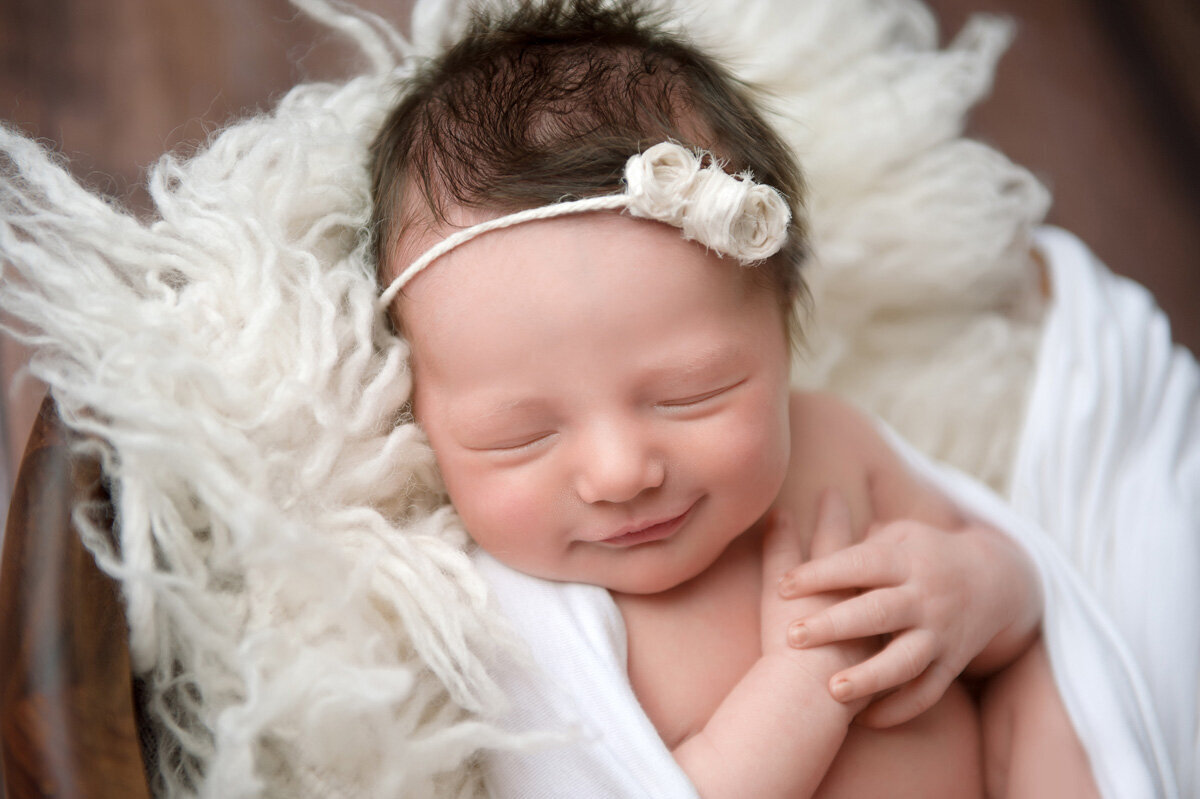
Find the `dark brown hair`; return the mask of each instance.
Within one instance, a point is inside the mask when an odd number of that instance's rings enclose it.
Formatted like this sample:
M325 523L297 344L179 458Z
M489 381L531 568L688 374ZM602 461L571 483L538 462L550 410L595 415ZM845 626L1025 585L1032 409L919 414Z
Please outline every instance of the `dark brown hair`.
M618 191L626 159L656 143L669 140L713 152L730 172L747 171L784 194L794 218L783 251L755 270L778 295L791 328L796 300L805 296L799 268L807 252L801 202L803 183L791 150L765 121L749 90L723 67L680 38L666 32L638 0L544 0L524 1L500 16L477 11L464 35L444 53L420 67L401 88L402 99L386 120L372 147L373 234L381 279L389 279L388 257L412 224L447 224L445 213L451 207L484 208L505 212Z

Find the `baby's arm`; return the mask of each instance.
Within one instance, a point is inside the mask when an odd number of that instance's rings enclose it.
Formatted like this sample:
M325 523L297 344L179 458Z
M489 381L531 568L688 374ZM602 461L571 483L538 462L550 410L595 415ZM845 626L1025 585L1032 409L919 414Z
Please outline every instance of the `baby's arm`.
M780 515L770 521L763 546L762 656L720 704L702 731L676 747L674 755L702 797L809 797L815 792L842 744L853 716L866 704L866 698L839 703L826 688L832 675L870 655L877 647L866 641L838 642L802 650L787 645L788 628L799 617L818 611L837 599L813 595L785 601L778 593L779 580L802 559L800 538L790 520ZM823 502L812 544L814 552L829 552L850 542L850 515L841 496L828 495Z
M858 721L881 728L909 720L935 704L953 679L965 671L973 675L986 675L1015 660L1037 637L1042 605L1037 573L1022 551L1002 533L960 515L945 497L914 477L867 420L843 405L837 428L866 462L873 523L864 541L823 558L815 558L791 571L780 588L786 598L834 590L856 590L862 593L805 618L802 636L811 647L867 635L892 635L892 639L879 655L833 676L829 689L839 698L856 699L903 686L861 714Z

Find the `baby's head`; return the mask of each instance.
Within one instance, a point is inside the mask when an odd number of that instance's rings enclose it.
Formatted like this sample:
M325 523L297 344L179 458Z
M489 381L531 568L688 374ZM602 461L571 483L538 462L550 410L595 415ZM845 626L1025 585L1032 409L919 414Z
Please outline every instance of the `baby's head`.
M748 89L709 57L652 24L640 4L577 0L522 3L506 16L480 16L457 44L417 73L405 86L403 99L388 118L373 146L373 227L381 279L384 286L431 243L466 223L572 198L601 195L619 191L627 158L666 140L713 153L729 173L750 172L758 182L776 188L791 206L791 223L783 250L750 273L774 291L792 330L797 299L804 293L799 270L806 251L801 211L802 183L794 155L764 119Z
M475 539L499 559L525 572L637 592L663 591L704 570L734 537L759 519L777 495L788 461L788 334L803 287L798 272L805 248L799 218L800 177L791 153L762 118L746 90L710 59L650 25L634 6L579 0L524 6L503 18L479 19L459 43L414 78L374 144L375 227L381 280L385 285L454 231L525 209L620 193L628 159L666 141L716 156L708 174L744 173L780 192L792 211L782 250L749 267L682 236L680 227L611 210L566 214L480 234L438 256L391 305L392 317L413 346L416 415L429 437L453 503Z

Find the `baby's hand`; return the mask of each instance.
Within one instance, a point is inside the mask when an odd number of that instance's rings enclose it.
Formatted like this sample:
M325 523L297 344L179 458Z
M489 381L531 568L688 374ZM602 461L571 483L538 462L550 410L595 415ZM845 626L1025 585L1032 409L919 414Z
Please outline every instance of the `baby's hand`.
M768 523L763 544L762 647L764 656L781 656L793 659L814 679L834 690L830 678L838 671L859 664L879 651L879 640L865 636L829 638L823 642L815 642L801 649L795 637L803 619L817 617L838 607L852 594L844 591L810 591L783 596L780 583L804 561L801 537L787 513L777 513ZM841 495L831 491L823 497L817 523L810 546L813 557L829 555L850 545L852 538L849 509ZM865 707L867 695L837 698L844 703Z
M898 691L877 702L857 718L860 723L875 727L888 727L908 721L936 704L949 685L992 640L1014 624L1028 624L1031 602L1037 603L1036 578L1028 562L994 531L973 527L953 533L916 521L898 521L871 529L865 541L792 568L779 587L784 598L858 589L858 594L808 615L791 644L801 647L822 646L830 642L891 634L891 641L876 655L835 675L830 684L836 698L846 702L900 687Z

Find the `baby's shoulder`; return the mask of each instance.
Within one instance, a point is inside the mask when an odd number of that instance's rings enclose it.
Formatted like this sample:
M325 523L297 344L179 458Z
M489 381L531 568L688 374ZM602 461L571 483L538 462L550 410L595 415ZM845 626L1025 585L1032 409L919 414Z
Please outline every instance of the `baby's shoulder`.
M843 399L827 393L794 392L790 402L791 454L788 474L780 498L782 505L798 512L798 518L809 517L815 519L816 498L828 487L841 491L850 505L855 523L883 522L904 518L921 520L948 528L961 524L961 516L940 492L914 474L888 442L872 418Z
M799 432L803 434L825 431L851 436L858 444L858 439L879 438L874 425L866 414L841 397L827 392L793 390L790 397L790 412L793 434ZM829 430L831 424L835 426L836 430Z
M868 472L876 468L892 454L889 446L870 417L842 398L829 393L793 391L789 406L793 464L801 464L816 457L828 465L855 471L864 470Z
M805 528L815 521L819 498L826 489L837 489L850 505L854 526L861 530L874 519L871 492L872 477L887 446L868 417L843 399L827 393L797 391L792 394L789 405L791 450L788 472L781 490L778 505L788 510Z

